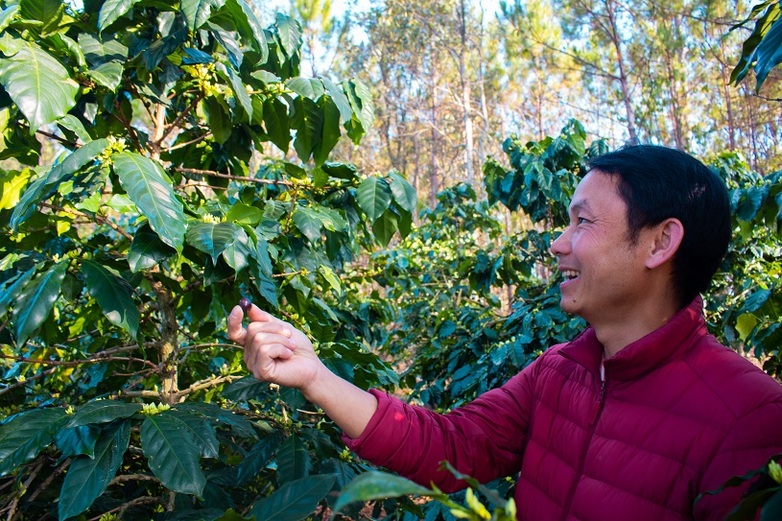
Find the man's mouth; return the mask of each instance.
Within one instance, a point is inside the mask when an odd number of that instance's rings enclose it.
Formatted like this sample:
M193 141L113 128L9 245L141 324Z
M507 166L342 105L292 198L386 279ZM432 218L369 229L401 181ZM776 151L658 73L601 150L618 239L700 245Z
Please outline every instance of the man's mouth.
M578 271L572 270L563 270L562 273L563 276L566 281L574 279L578 277L579 273Z

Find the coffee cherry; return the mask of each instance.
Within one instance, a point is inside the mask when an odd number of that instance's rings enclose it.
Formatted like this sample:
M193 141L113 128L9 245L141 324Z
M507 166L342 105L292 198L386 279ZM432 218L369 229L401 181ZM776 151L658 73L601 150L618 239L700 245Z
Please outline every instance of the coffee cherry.
M252 302L248 299L243 297L239 300L239 305L245 313L249 312L252 306Z

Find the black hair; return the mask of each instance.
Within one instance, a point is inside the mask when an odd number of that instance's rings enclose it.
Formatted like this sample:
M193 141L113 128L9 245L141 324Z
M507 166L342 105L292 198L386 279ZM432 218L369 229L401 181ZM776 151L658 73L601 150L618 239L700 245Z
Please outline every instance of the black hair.
M724 182L700 161L686 153L679 150L654 145L633 145L593 158L588 164L588 169L619 177L619 192L627 206L627 217L631 242L636 242L642 228L656 225L669 218L676 218L683 224L684 237L673 259L673 285L680 307L684 307L700 293L706 291L728 248L732 234L729 197Z

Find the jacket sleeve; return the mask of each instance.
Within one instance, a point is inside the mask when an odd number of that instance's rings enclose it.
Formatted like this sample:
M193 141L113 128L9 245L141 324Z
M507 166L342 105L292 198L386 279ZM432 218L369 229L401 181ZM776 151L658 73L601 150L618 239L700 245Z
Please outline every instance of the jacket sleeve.
M695 504L694 509L694 518L698 521L722 521L739 504L754 479L738 487L728 487L716 494L705 494L718 489L731 477L744 475L765 465L771 457L782 454L782 399L778 398L773 402L760 405L738 420L734 427L726 436L723 442L704 472L699 492L704 494Z
M496 478L514 474L520 470L529 420L533 404L532 381L538 359L500 388L487 392L472 402L445 414L439 414L422 407L409 405L389 395L376 390L371 391L378 399L378 408L362 435L357 439L343 438L347 445L361 457L395 472L425 486L435 485L445 492L452 492L464 488L467 484L453 477L452 473L440 469L442 461L448 461L455 469L484 483Z

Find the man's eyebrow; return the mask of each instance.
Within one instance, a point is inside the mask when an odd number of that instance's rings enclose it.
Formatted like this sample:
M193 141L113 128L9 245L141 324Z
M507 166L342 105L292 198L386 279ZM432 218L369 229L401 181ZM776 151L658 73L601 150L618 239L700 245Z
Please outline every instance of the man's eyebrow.
M582 199L572 202L569 209L572 212L576 212L581 211L590 212L591 208L587 200Z

